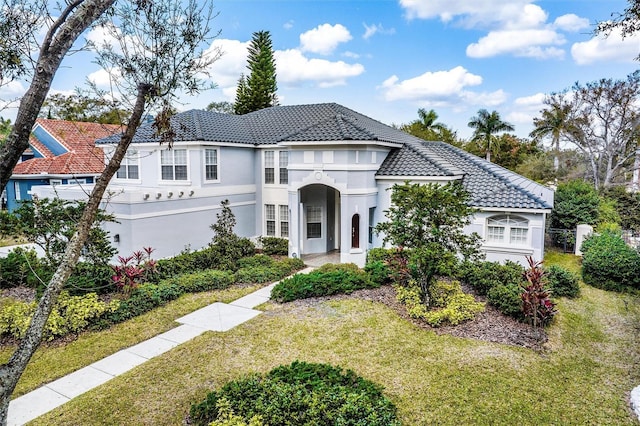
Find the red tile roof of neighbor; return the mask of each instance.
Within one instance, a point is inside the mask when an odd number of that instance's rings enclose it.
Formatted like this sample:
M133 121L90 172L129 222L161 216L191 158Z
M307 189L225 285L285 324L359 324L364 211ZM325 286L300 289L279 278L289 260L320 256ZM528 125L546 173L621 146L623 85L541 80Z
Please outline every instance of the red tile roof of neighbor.
M70 152L56 156L32 135L29 142L33 148L42 154L45 158L34 158L17 164L12 173L18 175L33 174L100 174L105 167L103 151L95 146L95 140L109 136L122 130L121 126L117 125L45 119L40 118L35 121Z

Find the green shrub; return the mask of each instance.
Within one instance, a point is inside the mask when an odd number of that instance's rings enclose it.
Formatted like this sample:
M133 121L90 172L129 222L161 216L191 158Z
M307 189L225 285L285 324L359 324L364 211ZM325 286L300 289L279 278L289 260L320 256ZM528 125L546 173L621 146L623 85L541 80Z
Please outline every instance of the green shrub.
M243 258L238 260L237 264L238 268L264 267L269 267L273 266L275 262L274 258L265 254L258 254L253 256Z
M627 245L618 233L604 232L598 235L594 235L586 239L582 246L583 257L582 264L582 276L585 283L589 285L607 290L623 291L628 288L640 288L640 256L638 252Z
M578 277L570 271L558 265L553 265L548 268L548 284L553 296L562 297L568 297L572 298L578 296L580 290Z
M235 280L239 283L263 283L276 281L281 278L287 275L286 269L283 269L276 266L268 267L262 267L258 266L256 267L240 268L235 274Z
M396 248L373 248L367 251L367 255L366 264L377 261L386 262L393 258L397 251Z
M184 292L179 284L168 281L164 281L157 284L146 283L139 286L133 290L129 298L121 301L117 309L103 316L96 324L96 328L105 328L113 324L119 323L138 316L179 297Z
M370 281L366 273L353 264L326 264L308 274L298 274L280 281L273 289L271 294L272 298L280 302L288 302L294 300L312 297L325 296L342 293L350 293L358 289L378 287L378 285Z
M456 325L467 320L473 319L477 313L484 311L486 305L481 302L476 302L473 296L463 292L459 281L439 280L434 283L430 288L430 292L431 306L436 309L430 309L426 306L421 297L421 290L416 281L412 280L405 286L398 285L395 287L397 300L406 305L408 314L413 318L417 318L425 320L429 325L437 327L445 323Z
M290 365L278 367L266 375L254 374L226 384L220 390L209 393L204 401L191 407L190 418L193 425L208 425L220 416L220 406L230 405L227 410L242 418L242 422L258 421L271 425L347 425L394 426L400 424L396 416L396 407L383 395L381 386L357 376L351 369L343 372L341 368L322 364L312 364L296 361Z
M303 269L305 265L303 260L299 258L285 258L277 262L283 270L289 271L285 274L289 276L292 272L297 271Z
M378 285L382 285L387 284L391 282L391 276L392 272L385 262L379 260L375 260L367 263L364 268L365 272L369 275L370 280L374 283Z
M71 295L81 295L89 293L105 294L116 290L113 279L113 269L107 264L93 264L85 262L79 262L71 275L65 284L65 289L67 289Z
M269 255L288 255L288 248L289 240L284 238L270 237L260 237L260 242L262 246L262 250L264 254Z
M0 288L10 288L20 286L25 286L36 289L40 282L39 277L43 282L48 282L53 273L53 269L48 266L46 262L39 258L34 250L26 250L20 247L17 247L9 252L5 258L0 257Z
M523 289L521 284L509 283L507 284L500 284L493 287L487 292L487 301L505 315L513 317L519 320L523 320L522 305L522 297Z
M81 296L71 296L64 290L58 298L44 328L43 337L48 340L71 333L76 333L84 329L98 319L115 311L119 308L119 301L115 300L109 303L101 302L95 293L91 293ZM0 334L20 339L24 337L30 321L36 308L36 302L28 303L17 301L7 301L0 310Z
M524 269L520 264L510 261L506 261L504 265L496 262L467 262L460 266L459 277L475 288L479 294L484 295L492 288L499 285L518 285L523 282L523 277Z
M167 283L172 285L176 285L181 288L182 292L187 293L192 293L227 288L234 283L234 276L231 272L215 270L207 270L190 274L184 274L160 283Z

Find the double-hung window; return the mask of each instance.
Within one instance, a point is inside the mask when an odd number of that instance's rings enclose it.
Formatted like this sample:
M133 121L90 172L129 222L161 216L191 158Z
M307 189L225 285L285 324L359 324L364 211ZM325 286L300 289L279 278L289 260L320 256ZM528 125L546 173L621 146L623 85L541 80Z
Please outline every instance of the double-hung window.
M264 170L265 174L264 178L265 184L275 184L275 151L268 150L264 152L264 160L265 168Z
M165 150L161 151L161 174L162 180L188 180L187 165L187 153L186 149L173 149L171 150Z
M128 151L125 157L124 157L118 170L116 176L117 179L139 179L139 167L137 153L133 153Z
M487 231L486 238L487 242L507 243L519 245L526 244L528 235L528 220L517 216L503 215L505 216L495 216L487 219Z
M318 206L307 206L306 213L307 225L306 223L307 231L307 239L316 238L322 238L322 207Z
M275 205L271 204L266 204L265 206L266 228L266 232L267 236L276 236L276 212Z
M288 151L279 151L279 182L281 185L288 184Z
M205 148L205 179L210 181L213 180L218 180L218 150L213 148Z
M289 218L288 205L279 205L279 210L280 232L280 237L285 238L289 238Z

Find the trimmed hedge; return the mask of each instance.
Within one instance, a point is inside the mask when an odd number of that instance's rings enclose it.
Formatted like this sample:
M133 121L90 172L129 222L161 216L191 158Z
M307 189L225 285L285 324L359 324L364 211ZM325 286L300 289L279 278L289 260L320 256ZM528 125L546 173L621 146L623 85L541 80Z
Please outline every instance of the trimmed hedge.
M289 240L284 238L272 237L260 237L260 243L262 246L262 250L264 254L269 255L288 255L288 250Z
M493 287L487 292L487 299L489 303L495 307L502 313L520 320L524 320L524 317L522 309L522 294L524 289L521 285L513 283L509 283L505 284L500 284Z
M379 426L400 426L394 404L383 395L381 386L360 377L350 370L343 372L342 368L324 364L314 364L296 361L290 365L277 367L266 375L254 374L226 384L220 390L209 393L203 402L191 406L190 413L190 422L196 426L203 426L212 424L224 424L220 408L225 407L226 417L230 410L235 418L243 423L273 425L333 425L354 426L358 425Z
M585 283L595 287L607 290L623 291L631 288L640 289L640 254L626 244L619 234L612 232L604 232L598 235L593 235L585 240L581 249L583 253L582 266L582 276Z
M496 262L467 262L461 265L459 273L460 278L475 288L478 293L485 296L491 288L500 285L518 285L524 281L523 275L525 269L519 264L511 261L507 261L503 264Z
M288 302L293 300L344 293L348 294L358 289L379 287L379 285L371 281L367 273L359 268L354 264L326 264L308 274L297 274L292 277L283 280L274 287L271 294L273 299L280 302Z

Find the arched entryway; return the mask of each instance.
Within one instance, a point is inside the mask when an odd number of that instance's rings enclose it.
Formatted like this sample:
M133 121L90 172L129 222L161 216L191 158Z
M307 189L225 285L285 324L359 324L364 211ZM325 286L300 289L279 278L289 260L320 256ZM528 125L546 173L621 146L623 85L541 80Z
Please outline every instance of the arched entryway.
M301 254L324 253L340 249L340 191L323 184L311 184L299 189L300 210L299 214L300 220L300 226L299 233Z

